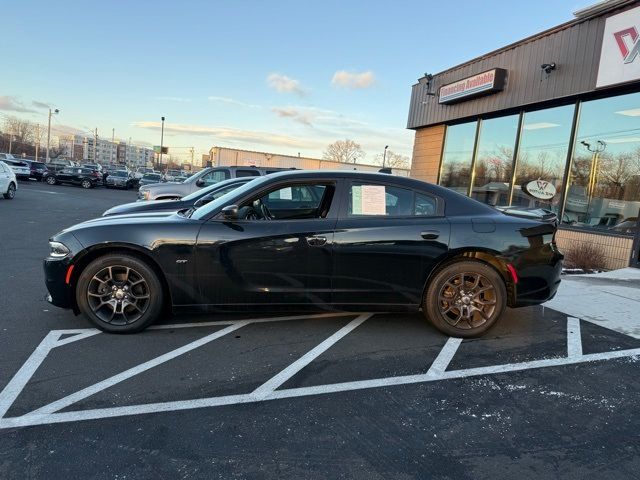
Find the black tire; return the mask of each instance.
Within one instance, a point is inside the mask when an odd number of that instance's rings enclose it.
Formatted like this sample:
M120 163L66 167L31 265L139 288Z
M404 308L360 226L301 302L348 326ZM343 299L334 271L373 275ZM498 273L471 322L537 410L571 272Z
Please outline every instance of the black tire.
M504 281L498 272L490 266L480 262L471 260L465 260L449 264L438 271L431 280L424 297L422 308L425 315L439 331L451 336L466 338L480 336L487 332L500 318L506 306L507 291Z
M89 189L93 186L91 181L87 179L83 179L81 182L81 184L82 188L87 189Z
M79 309L90 322L103 331L122 334L139 332L160 318L163 307L163 292L162 285L156 273L143 261L133 256L112 254L100 257L89 264L80 274L76 288L76 299ZM135 305L129 298L127 294L136 299ZM107 280L112 276L113 282Z
M3 197L8 200L11 200L15 198L16 186L12 181L7 188L7 192L3 194Z
M51 175L52 176L48 176L45 178L45 182L49 185L55 185L57 182L55 177Z

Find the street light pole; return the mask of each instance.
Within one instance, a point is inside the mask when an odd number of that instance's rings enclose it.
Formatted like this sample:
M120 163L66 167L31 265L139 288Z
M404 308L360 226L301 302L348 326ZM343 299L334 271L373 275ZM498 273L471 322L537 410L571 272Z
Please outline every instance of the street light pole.
M49 154L50 150L50 146L51 126L51 118L53 114L57 114L59 113L59 109L55 109L52 113L52 111L49 107L48 120L47 142L46 153L46 163L50 163L50 158Z
M389 146L387 145L384 147L383 160L382 168L385 168L386 164L386 156L387 150Z
M599 164L599 159L600 153L606 149L606 143L600 140L597 140L596 145L592 147L590 143L582 140L581 143L589 152L593 153L589 176L589 180L587 188L587 204L586 215L589 222L591 217L590 209L595 190L597 183Z
M162 123L161 126L161 137L160 154L158 166L159 171L160 169L162 164L163 146L163 140L164 126L165 118L163 115L161 118Z

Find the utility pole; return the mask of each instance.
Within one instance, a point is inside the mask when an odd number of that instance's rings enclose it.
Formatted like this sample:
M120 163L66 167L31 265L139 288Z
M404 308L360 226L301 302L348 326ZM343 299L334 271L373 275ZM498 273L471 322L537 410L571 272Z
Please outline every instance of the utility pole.
M11 154L12 150L13 135L13 131L12 129L9 135L9 149L8 153Z
M195 151L194 147L191 147L191 163L192 167L194 163L194 149Z
M163 115L161 118L162 123L161 126L161 137L160 154L159 159L158 170L160 170L162 164L163 146L163 138L164 126L165 118Z
M50 163L50 154L49 156L50 148L51 124L51 118L53 114L57 114L59 113L59 109L55 109L52 113L52 111L49 107L48 120L47 142L46 153L46 163Z
M39 159L39 155L40 137L40 128L39 124L36 124L36 136L35 153L35 157L36 163Z
M98 130L96 126L95 131L94 137L93 154L93 163L96 164L97 164L97 150L98 134Z

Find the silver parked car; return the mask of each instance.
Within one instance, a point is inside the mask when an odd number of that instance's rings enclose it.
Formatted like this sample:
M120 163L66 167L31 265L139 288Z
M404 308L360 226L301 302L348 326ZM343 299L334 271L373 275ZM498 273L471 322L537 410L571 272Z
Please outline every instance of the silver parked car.
M154 200L172 200L181 198L200 189L231 178L250 177L257 177L284 170L289 170L291 169L264 167L250 167L231 166L227 167L212 167L206 168L192 175L182 182L167 182L140 186L138 197L139 201Z

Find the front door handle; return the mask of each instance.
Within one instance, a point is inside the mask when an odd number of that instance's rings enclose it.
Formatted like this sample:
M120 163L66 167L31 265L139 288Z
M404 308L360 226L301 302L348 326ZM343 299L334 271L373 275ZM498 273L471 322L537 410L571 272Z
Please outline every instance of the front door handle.
M440 232L436 230L427 230L422 232L421 233L421 237L426 240L431 240L439 238Z
M327 240L327 238L322 236L309 236L311 237L306 237L306 238L308 245L313 246L322 246L326 244Z

